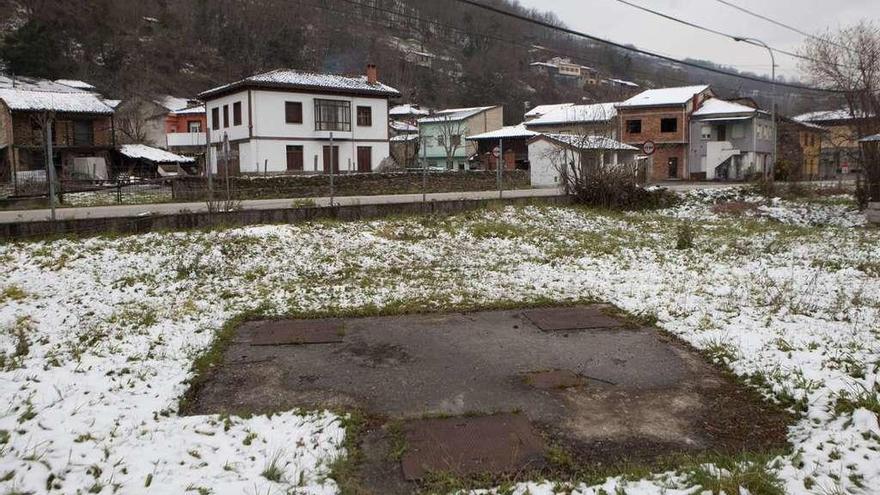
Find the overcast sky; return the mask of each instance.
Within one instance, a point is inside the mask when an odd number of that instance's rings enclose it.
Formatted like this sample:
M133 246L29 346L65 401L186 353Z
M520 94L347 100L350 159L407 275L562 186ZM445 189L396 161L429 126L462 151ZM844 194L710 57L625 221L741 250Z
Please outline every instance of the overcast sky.
M678 58L690 57L709 60L762 74L770 72L769 54L763 49L749 46L683 25L620 3L616 0L520 0L521 5L555 12L569 27L621 43L631 43L641 48ZM803 42L803 36L768 22L750 16L714 0L628 0L634 3L707 27L732 34L757 38L776 48L796 52ZM817 32L857 22L864 17L880 21L880 0L727 0L732 3L808 32ZM802 77L797 60L784 54L777 54L777 72L788 77Z

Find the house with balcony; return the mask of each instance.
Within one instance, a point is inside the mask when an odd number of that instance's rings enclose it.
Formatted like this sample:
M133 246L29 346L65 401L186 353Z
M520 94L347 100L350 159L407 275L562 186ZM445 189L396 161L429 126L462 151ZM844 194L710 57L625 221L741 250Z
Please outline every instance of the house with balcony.
M429 116L419 120L419 129L423 147L420 151L420 157L426 160L429 167L442 168L454 170L465 170L481 168L477 155L478 143L466 137L501 129L503 125L503 106L485 106L483 107L457 108L440 110Z
M210 170L216 173L290 173L371 172L389 155L389 138L388 99L401 96L397 90L378 81L376 65L368 65L365 76L348 76L314 73L291 69L280 69L256 75L203 92L199 96L205 103L207 114Z
M715 96L708 85L652 89L644 91L616 105L618 116L618 139L622 142L641 149L647 142L653 143L653 152L648 160L648 180L655 181L688 179L690 169L688 148L691 141L690 125L691 115L698 109L704 101Z
M22 184L36 180L45 183L46 175L46 155L45 140L47 130L51 130L52 160L58 177L66 178L75 176L81 165L87 162L94 164L105 170L110 161L113 147L113 111L98 94L46 80L18 77L14 79L0 76L0 183L12 184L15 193L26 193L18 189ZM38 187L40 193L44 193L46 188Z
M764 175L772 172L774 146L775 126L770 113L750 106L715 98L711 98L700 103L698 108L691 114L689 130L689 153L687 161L688 178L692 180L744 180L757 175Z
M582 88L586 86L594 86L600 84L600 79L597 70L591 67L575 63L570 58L555 57L550 60L541 62L534 62L530 64L532 71L549 77L561 84Z

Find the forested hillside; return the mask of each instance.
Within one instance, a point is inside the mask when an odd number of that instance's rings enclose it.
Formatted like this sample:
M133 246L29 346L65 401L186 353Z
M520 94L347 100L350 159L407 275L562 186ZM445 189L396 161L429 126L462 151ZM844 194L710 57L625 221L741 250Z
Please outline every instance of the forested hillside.
M725 96L754 96L760 101L770 94L770 85L733 78L655 60L554 32L448 0L67 0L0 0L0 10L9 14L0 27L0 55L9 73L52 78L75 78L90 81L111 97L158 94L193 95L208 88L260 71L281 67L358 74L369 60L379 65L381 80L401 89L405 99L433 106L505 104L507 122L517 122L527 105L563 101L605 101L617 96L607 88L584 90L559 85L530 71L529 62L563 56L598 69L603 76L633 80L645 87L710 82ZM558 25L562 23L551 14L526 10L506 0L486 1ZM796 112L805 106L798 94L789 94L782 108Z

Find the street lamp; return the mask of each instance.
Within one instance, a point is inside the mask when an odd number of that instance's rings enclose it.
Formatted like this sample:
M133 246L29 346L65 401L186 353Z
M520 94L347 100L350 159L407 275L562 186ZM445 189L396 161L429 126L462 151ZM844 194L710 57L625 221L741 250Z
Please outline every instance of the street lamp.
M776 70L775 56L772 48L764 42L758 39L745 37L734 37L735 42L743 42L751 44L756 44L764 47L770 55L771 61L772 95L771 105L772 107L773 150L772 161L769 179L773 182L777 157L778 148L777 135L776 102L777 96L776 75L775 68Z

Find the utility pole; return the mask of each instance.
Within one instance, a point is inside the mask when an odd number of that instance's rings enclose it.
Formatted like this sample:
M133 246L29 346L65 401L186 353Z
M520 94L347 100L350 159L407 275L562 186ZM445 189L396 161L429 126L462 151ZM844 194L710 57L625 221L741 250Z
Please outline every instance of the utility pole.
M205 168L207 177L208 197L208 201L209 203L213 201L213 184L212 175L213 175L211 159L212 159L211 135L211 125L206 125L206 156L205 162L206 166ZM204 104L206 115L208 115L207 108L207 104ZM215 156L215 162L217 159Z
M53 140L52 123L54 119L52 115L48 112L43 116L45 160L46 164L49 193L49 198L51 214L51 219L56 221L56 209L55 170L53 156Z
M503 142L503 138L499 138L499 155L496 161L496 167L497 183L499 194L499 199L502 199L503 195L502 174L502 168L504 165Z
M772 129L773 151L769 174L769 179L772 183L775 179L775 168L777 160L778 147L777 124L777 90L776 69L775 56L772 48L764 42L755 38L735 37L734 40L738 42L749 42L756 43L767 49L771 59L772 98L771 109Z
M420 139L422 147L422 181L423 199L423 203L427 202L426 194L427 184L427 144L428 140L426 136L420 135Z
M332 132L330 132L329 139L330 171L329 169L330 175L329 179L330 191L330 200L329 204L331 208L334 203L334 164L335 160L334 145L334 137Z

